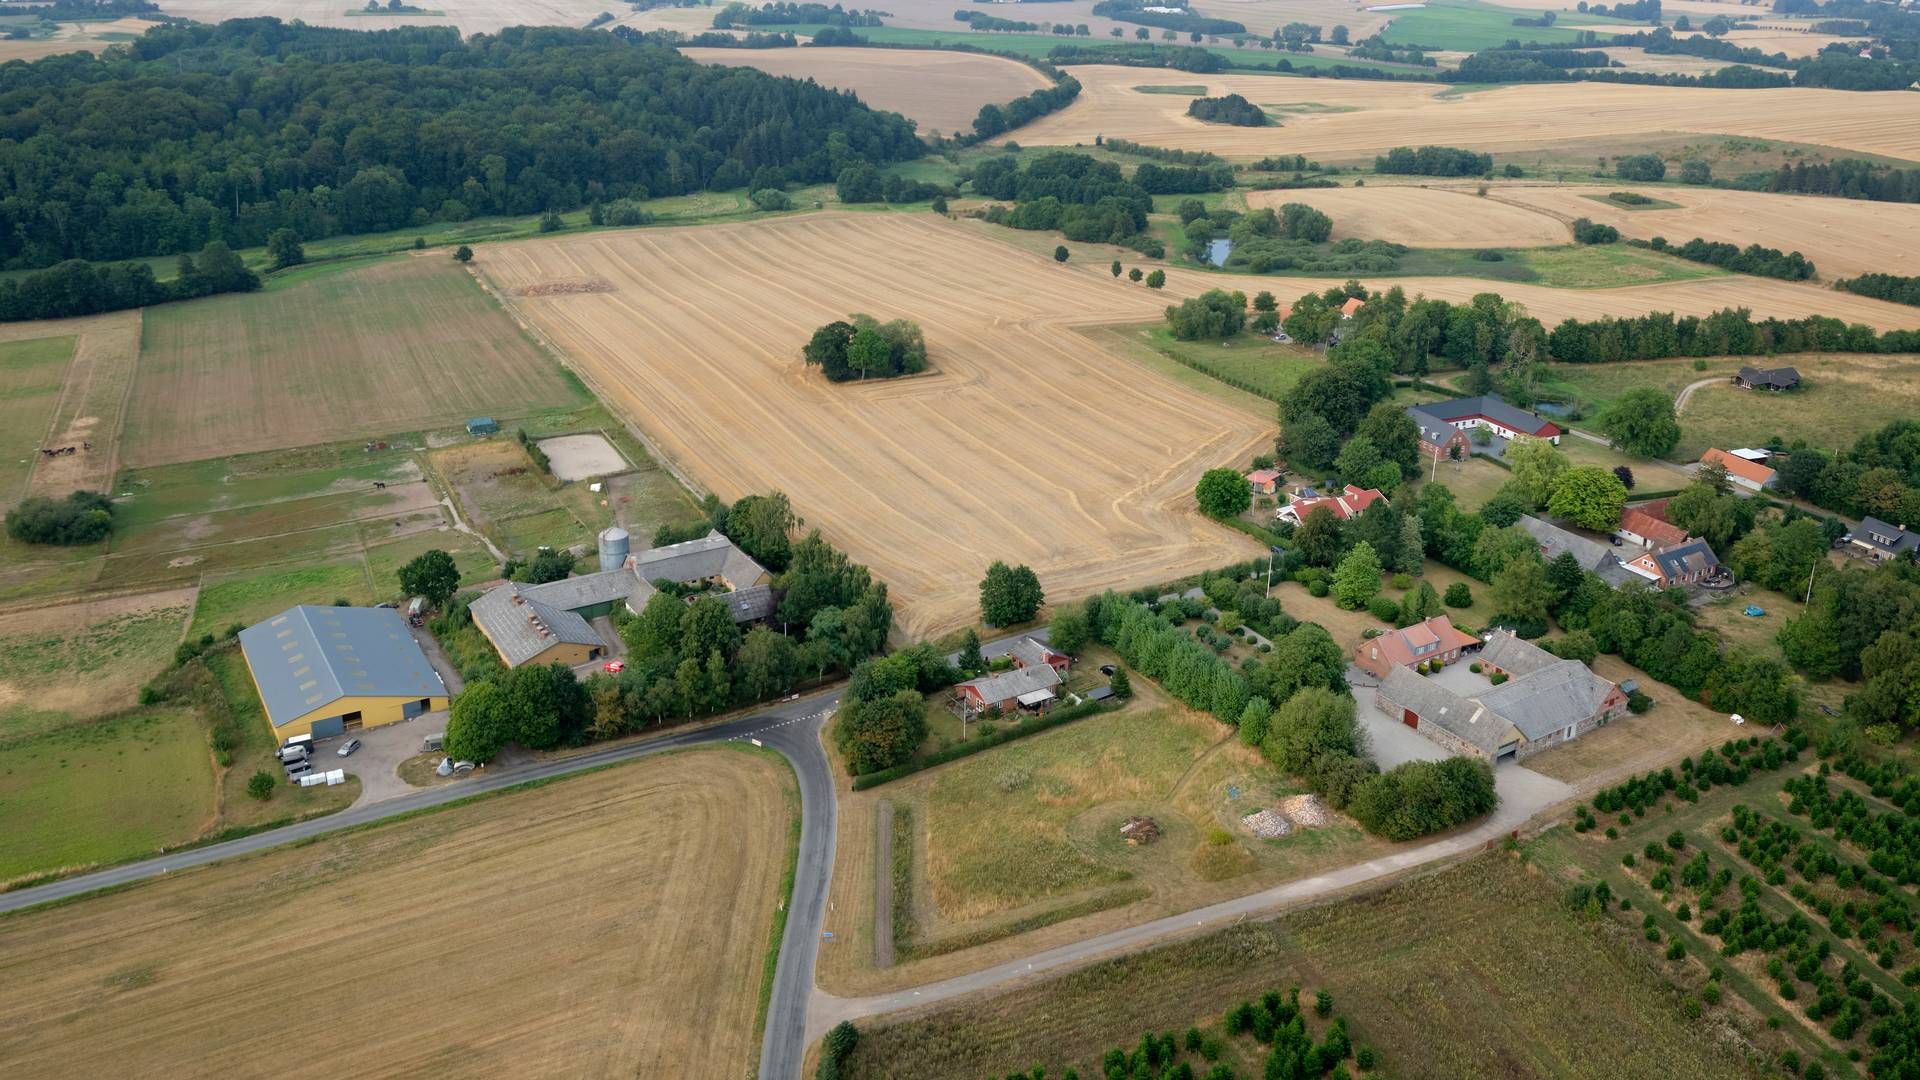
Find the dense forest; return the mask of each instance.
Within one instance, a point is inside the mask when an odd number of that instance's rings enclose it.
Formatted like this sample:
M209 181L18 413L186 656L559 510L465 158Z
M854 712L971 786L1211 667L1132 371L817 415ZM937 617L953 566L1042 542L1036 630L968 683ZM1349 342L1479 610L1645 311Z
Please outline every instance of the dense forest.
M1098 161L1088 155L1056 151L1035 156L1023 165L1016 156L991 158L974 167L970 177L975 192L986 198L1017 201L1015 208L990 207L982 214L987 220L1023 230L1062 230L1068 239L1081 242L1105 242L1133 246L1146 225L1152 206L1152 195L1125 177L1116 163Z
M908 120L866 108L853 95L747 69L700 65L664 47L590 31L520 28L463 39L450 27L359 32L252 20L159 28L104 56L76 53L0 68L0 266L37 268L72 258L107 260L195 251L216 238L235 248L261 245L274 229L290 228L304 240L490 214L528 214L601 200L833 180L849 163L911 159L925 151Z

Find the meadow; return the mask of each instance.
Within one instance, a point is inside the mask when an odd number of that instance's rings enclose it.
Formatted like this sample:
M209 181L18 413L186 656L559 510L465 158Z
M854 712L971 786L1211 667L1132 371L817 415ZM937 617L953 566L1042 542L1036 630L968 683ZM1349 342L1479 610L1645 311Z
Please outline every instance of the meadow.
M10 975L0 982L0 1058L25 1075L113 1070L137 1056L150 1075L203 1075L214 1072L307 1076L455 1070L477 1076L523 1076L554 1071L633 1074L670 1062L690 1076L747 1076L757 1057L757 998L798 798L786 766L752 753L722 750L653 759L161 878L82 903L0 917L0 950ZM300 992L328 1003L327 1052L289 1054L285 1027L276 1023L235 1023L288 992L288 963L298 960Z
M0 429L8 432L8 444L0 453L0 505L9 505L24 494L26 482L36 463L62 389L77 341L71 335L0 342Z
M0 613L0 745L121 709L132 703L138 686L168 666L194 599L192 588Z

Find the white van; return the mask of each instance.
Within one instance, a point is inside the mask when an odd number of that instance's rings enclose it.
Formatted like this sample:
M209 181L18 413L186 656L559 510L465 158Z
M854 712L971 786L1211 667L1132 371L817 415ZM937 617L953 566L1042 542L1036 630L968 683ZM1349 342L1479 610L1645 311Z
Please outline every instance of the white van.
M310 733L291 737L286 740L285 746L289 748L300 748L309 752L314 748L314 739Z
M278 752L279 761L284 764L289 764L307 761L309 757L309 753L305 746L284 746Z
M314 772L311 764L304 760L285 765L286 774L289 780L296 780Z

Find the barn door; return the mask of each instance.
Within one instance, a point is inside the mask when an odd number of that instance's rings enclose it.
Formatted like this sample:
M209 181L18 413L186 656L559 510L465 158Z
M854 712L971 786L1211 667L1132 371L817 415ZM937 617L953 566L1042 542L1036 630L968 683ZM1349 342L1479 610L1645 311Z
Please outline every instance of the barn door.
M1418 718L1415 712L1410 709L1403 709L1403 724L1408 727L1417 729L1418 725Z

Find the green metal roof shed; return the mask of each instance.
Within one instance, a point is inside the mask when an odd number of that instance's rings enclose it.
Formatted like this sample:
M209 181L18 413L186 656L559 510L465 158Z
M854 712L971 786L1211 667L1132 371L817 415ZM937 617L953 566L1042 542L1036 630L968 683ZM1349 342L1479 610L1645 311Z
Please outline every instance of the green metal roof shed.
M500 428L498 423L493 417L475 417L469 419L466 424L466 429L470 435L487 435L499 433Z

